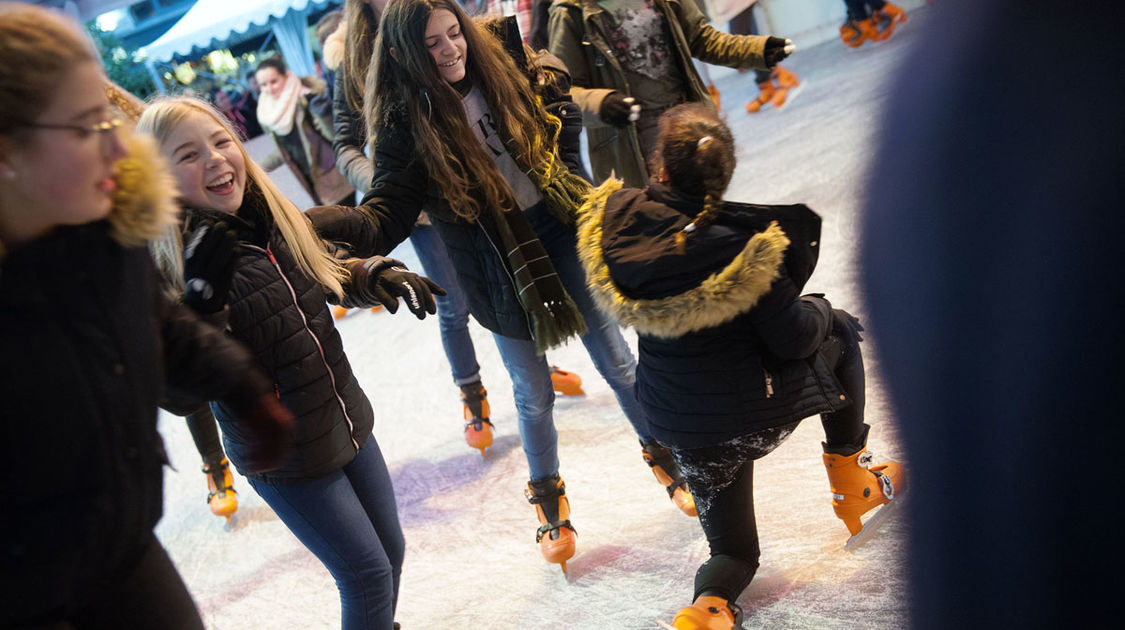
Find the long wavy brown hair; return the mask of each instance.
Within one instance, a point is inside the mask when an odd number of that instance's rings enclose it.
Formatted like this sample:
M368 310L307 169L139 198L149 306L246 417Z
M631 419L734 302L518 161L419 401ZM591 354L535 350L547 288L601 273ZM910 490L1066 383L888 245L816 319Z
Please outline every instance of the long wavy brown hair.
M392 0L383 12L365 85L364 108L369 137L375 138L382 126L397 123L398 112L404 112L411 128L416 152L427 169L430 179L457 215L472 221L487 207L510 210L515 197L493 159L471 128L458 92L440 75L436 64L423 42L428 20L435 10L447 10L456 16L467 45L467 78L480 90L514 159L544 174L556 158L554 149L561 122L543 110L523 69L519 68L497 39L477 21L470 18L454 0Z

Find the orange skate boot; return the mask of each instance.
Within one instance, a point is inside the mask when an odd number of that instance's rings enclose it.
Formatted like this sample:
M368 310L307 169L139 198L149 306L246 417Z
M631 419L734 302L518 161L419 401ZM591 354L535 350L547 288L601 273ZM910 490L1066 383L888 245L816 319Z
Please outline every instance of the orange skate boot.
M747 113L757 113L764 107L771 103L777 93L777 89L772 81L766 81L758 84L760 92L757 98L748 102L745 107Z
M574 396L584 395L584 391L581 386L582 380L578 374L560 369L556 366L551 366L550 368L553 390L560 394Z
M873 24L876 28L877 32L872 41L879 42L886 41L892 36L895 29L898 25L907 21L907 15L905 11L899 7L887 1L884 6L873 11L871 18Z
M225 517L229 525L233 513L238 509L238 494L233 488L233 478L229 468L229 462L227 458L223 458L220 463L210 466L204 465L202 471L206 476L209 493L207 499L210 508L213 514L217 516Z
M826 447L823 457L833 497L832 504L836 515L844 522L852 536L849 545L869 526L873 528L879 513L871 517L865 525L859 517L874 509L899 500L906 489L906 480L903 466L895 461L872 465L873 456L863 447L848 456L829 452Z
M876 41L875 38L878 34L876 27L870 18L866 18L861 20L854 20L850 19L840 27L840 36L846 46L853 48L858 48L864 43L868 41Z
M543 556L548 562L560 564L562 571L566 574L566 563L576 552L576 532L569 520L570 513L569 502L565 494L565 482L556 474L545 479L529 481L525 494L529 502L535 507L540 526L535 537Z
M741 625L743 614L741 609L738 605L718 596L710 595L700 595L693 604L680 610L673 619L672 627L676 630L741 630Z
M698 515L693 497L678 465L668 449L655 442L646 444L642 442L642 457L652 470L655 477L666 489L673 503L684 513L689 516L694 517Z
M464 429L464 436L468 445L481 451L482 458L485 453L485 449L493 444L493 426L489 419L490 409L487 399L487 393L480 380L461 386L461 395L464 407L463 411L466 422Z

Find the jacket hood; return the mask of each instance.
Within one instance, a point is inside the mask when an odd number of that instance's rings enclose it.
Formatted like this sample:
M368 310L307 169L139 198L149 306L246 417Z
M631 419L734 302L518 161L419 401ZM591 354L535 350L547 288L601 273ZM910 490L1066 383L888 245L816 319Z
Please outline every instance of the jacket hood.
M323 47L323 60L326 67L330 70L334 72L340 67L343 62L345 53L347 33L347 20L342 20L334 32L329 37L325 39Z
M690 238L687 255L675 253L674 235L692 220L692 216L663 205L649 203L646 213L631 213L624 228L618 221L606 232L606 213L630 212L625 207L644 199L644 190L622 189L622 180L610 179L592 191L578 212L578 249L586 272L591 293L600 308L623 325L632 326L640 333L658 337L675 337L724 324L751 310L779 276L790 241L777 222L770 222L762 231L737 235L732 230L727 232L722 250L729 251L732 244L740 244L732 258L716 261L705 252L713 246L697 235ZM626 278L613 274L619 262L631 257L645 263L635 265L635 269L678 269L682 284L670 294L654 298L641 297L651 290L648 284L654 277L641 274ZM614 251L605 252L606 237L612 237ZM616 236L643 236L621 240Z
M108 218L111 228L111 236L123 246L140 246L161 236L169 226L177 222L179 207L176 201L178 189L165 160L160 154L154 139L140 134L133 134L124 141L129 154L114 165L114 176L116 180L113 207Z

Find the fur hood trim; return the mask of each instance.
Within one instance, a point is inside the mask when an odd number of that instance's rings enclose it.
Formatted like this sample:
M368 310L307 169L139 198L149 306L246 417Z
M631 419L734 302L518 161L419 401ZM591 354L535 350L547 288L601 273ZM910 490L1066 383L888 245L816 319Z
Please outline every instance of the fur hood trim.
M589 289L598 306L622 325L634 327L639 333L657 337L671 338L724 324L749 311L770 291L773 281L779 277L785 252L791 242L777 223L772 222L767 229L752 236L741 251L721 270L704 279L698 286L677 295L659 299L636 299L625 296L613 281L601 247L604 210L609 197L622 188L622 180L611 178L592 191L579 210L578 229L579 254L586 272Z
M140 246L163 235L166 229L177 222L179 208L175 198L178 193L176 182L152 138L134 133L125 142L128 152L127 156L117 161L113 168L116 185L111 213L108 217L113 238L122 245L129 247Z
M325 39L323 46L323 60L325 65L329 70L334 72L340 67L343 62L346 47L347 25L347 20L342 20L337 28L329 37Z

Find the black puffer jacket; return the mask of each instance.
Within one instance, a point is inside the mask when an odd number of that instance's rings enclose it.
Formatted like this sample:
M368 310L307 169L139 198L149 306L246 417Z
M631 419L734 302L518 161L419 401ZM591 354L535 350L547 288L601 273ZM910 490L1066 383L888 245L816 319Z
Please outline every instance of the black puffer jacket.
M239 234L239 255L228 299L229 309L219 315L233 336L248 346L273 382L282 403L296 416L294 453L276 470L247 476L271 483L309 479L334 471L351 461L370 434L373 424L372 406L354 376L333 321L322 286L299 270L290 250L262 203L251 187L237 217L210 210L188 210L188 231L223 219ZM248 440L230 409L220 403L212 406L221 428L228 457L241 472ZM415 217L407 213L401 222L380 218L374 220L377 233L368 235L377 253L386 254L394 242L404 239ZM370 230L372 224L364 222L363 230Z
M170 303L158 289L151 259L144 247L125 248L111 239L106 221L79 227L67 227L11 253L0 262L0 385L0 449L5 511L0 530L0 588L4 592L0 627L35 613L64 613L88 604L92 590L129 572L135 565L162 513L162 466L168 462L156 425L158 404L166 381L180 390L202 398L222 398L237 387L267 393L269 385L254 369L250 355L217 329L203 323L183 307Z
M620 180L611 180L597 189L580 212L579 246L592 294L600 307L624 325L634 325L640 337L636 395L646 409L654 436L669 447L692 448L716 444L755 430L788 424L817 413L835 411L849 404L829 366L816 350L828 334L832 317L830 304L820 297L798 295L816 264L821 219L805 206L761 206L726 202L715 224L690 236L684 256L677 253L673 237L701 210L701 199L679 198L670 189L652 180L647 189L620 189Z

